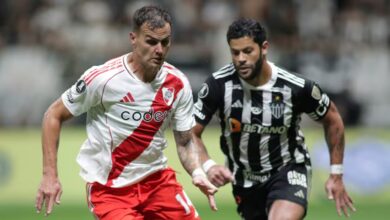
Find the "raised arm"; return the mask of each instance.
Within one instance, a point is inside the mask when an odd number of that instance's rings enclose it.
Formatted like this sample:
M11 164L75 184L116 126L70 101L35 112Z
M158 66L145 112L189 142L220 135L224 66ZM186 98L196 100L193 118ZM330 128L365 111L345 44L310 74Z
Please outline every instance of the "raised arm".
M217 192L217 188L209 182L205 174L202 169L200 164L199 153L193 141L191 132L193 131L190 130L186 131L174 131L174 137L176 142L179 158L185 170L192 176L192 180L193 184L199 188L208 198L210 206L212 210L217 210L214 197L213 195Z
M353 211L356 210L354 206L351 198L348 194L345 188L342 177L343 177L343 162L345 141L344 140L344 125L340 115L334 103L332 101L328 111L325 117L320 121L323 125L325 136L326 141L329 149L331 169L330 175L326 183L325 188L329 199L335 200L337 212L341 216L343 212L345 216L349 216L348 208Z
M58 177L57 162L57 156L61 126L63 121L70 119L72 115L64 105L60 97L50 106L44 115L42 126L42 141L43 163L43 174L41 182L37 192L35 206L38 213L41 212L43 204L45 204L45 215L49 215L52 211L54 203L59 204L62 191L62 187L60 181Z

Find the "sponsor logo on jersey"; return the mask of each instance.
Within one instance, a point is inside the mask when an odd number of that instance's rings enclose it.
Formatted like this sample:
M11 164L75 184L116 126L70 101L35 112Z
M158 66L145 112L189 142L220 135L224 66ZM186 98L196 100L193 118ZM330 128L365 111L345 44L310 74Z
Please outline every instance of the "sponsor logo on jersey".
M261 114L262 112L262 108L260 107L251 107L251 110L252 114L257 115Z
M288 127L284 126L264 126L260 124L252 123L253 124L246 123L242 123L238 120L234 118L229 118L228 121L229 129L231 133L244 132L248 133L267 134L282 134L286 132Z
M168 88L164 87L163 89L162 87L162 91L164 102L169 106L171 105L174 97L174 88L170 87Z
M76 84L76 90L78 93L82 93L84 92L86 88L86 84L84 80L79 80Z
M167 117L168 113L168 111L158 111L154 112L153 109L151 111L145 112L141 112L135 111L137 112L123 111L121 114L121 118L124 120L131 120L138 121L143 120L147 122L149 122L153 120L157 122L161 122L162 121Z
M202 120L203 120L207 117L197 108L194 108L194 112L195 116L196 116Z
M250 171L244 171L243 174L244 174L244 178L249 180L258 182L263 183L267 181L270 177L271 176L270 173L267 173L263 174L258 172Z
M195 117L196 115L199 119L204 120L206 118L205 114L202 113L203 103L201 99L198 99L196 103L194 105L194 111Z
M321 99L319 101L319 105L316 109L315 111L318 116L322 116L326 113L330 103L330 99L329 98L326 94L322 94Z
M287 173L287 178L290 185L299 185L303 187L307 188L307 180L306 175L295 171L296 170L292 170Z
M201 98L203 98L207 96L208 95L209 89L208 85L205 83L203 83L201 88L198 93L198 97Z

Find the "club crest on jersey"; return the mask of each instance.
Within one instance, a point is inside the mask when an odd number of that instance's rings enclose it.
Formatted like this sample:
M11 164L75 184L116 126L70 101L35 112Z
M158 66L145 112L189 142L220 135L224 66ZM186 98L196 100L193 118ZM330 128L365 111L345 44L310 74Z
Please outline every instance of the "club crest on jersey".
M162 88L162 93L164 102L169 106L171 105L174 97L174 88L170 87L170 88L163 87L165 88Z
M274 102L270 103L270 106L271 112L274 118L278 119L282 116L284 112L285 104L282 102Z

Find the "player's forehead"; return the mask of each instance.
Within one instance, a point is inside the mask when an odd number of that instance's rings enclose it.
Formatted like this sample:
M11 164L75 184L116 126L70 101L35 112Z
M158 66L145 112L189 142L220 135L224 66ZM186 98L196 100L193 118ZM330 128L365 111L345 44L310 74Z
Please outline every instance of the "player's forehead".
M255 40L251 37L247 36L243 36L243 37L231 39L229 42L229 45L231 49L236 50L241 50L250 47L255 47L259 45L254 41Z
M149 23L145 22L146 23L142 24L139 30L140 35L144 37L148 37L160 40L167 38L171 36L171 28L170 24L166 22L163 27L152 27Z

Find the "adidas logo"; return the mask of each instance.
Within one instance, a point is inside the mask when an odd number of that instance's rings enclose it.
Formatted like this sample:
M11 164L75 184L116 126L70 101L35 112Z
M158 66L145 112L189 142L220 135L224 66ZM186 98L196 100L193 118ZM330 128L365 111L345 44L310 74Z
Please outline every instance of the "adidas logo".
M300 191L297 191L294 195L300 198L304 199L305 197L305 196L302 190L298 190Z
M120 102L125 103L129 103L134 102L134 99L132 95L128 92L126 95L126 96L123 97L120 101Z
M232 108L242 108L243 106L240 100L235 101L232 105Z

